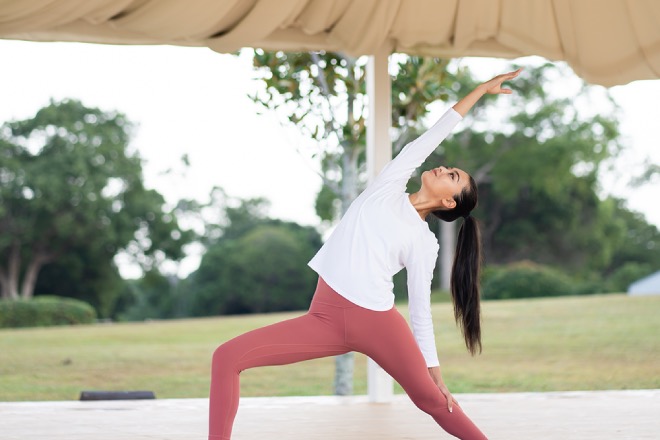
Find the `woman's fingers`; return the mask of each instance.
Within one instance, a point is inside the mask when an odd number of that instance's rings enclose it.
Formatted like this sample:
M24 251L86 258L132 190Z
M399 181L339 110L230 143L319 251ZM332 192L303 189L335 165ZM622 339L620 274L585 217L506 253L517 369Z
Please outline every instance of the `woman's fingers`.
M510 77L508 78L514 78L519 75L522 70L522 67L514 71L507 73L506 75Z
M503 74L498 75L486 83L484 83L488 86L487 92L491 94L512 94L512 89L505 89L501 88L502 83L506 81L510 80L518 76L523 68L520 68L515 71L510 72Z
M453 405L455 401L455 400L451 394L446 386L443 386L439 387L441 392L443 393L446 398L449 412L453 412Z

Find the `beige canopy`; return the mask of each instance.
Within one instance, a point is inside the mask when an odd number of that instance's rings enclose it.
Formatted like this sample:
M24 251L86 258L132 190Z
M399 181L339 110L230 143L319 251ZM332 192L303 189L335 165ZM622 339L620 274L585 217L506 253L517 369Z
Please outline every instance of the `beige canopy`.
M353 55L372 54L385 44L395 52L446 57L471 56L516 57L535 54L554 60L566 60L578 74L590 82L611 86L639 79L660 78L660 0L0 0L0 38L40 41L75 41L118 44L164 44L209 47L218 52L231 52L245 46L282 50L323 50L344 51Z

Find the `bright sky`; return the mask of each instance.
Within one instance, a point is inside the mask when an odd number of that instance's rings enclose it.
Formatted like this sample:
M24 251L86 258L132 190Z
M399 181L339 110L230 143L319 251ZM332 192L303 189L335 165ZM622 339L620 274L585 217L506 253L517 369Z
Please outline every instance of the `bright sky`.
M110 46L70 43L37 43L0 40L0 52L3 66L0 70L0 122L31 117L51 99L76 98L88 106L95 106L105 110L119 110L139 125L132 144L145 160L146 185L158 189L171 203L183 197L205 200L213 186L221 186L229 195L243 198L261 196L270 200L272 216L311 225L319 223L314 211L315 195L320 186L314 163L309 157L310 144L293 129L284 129L275 115L258 115L258 108L247 96L255 89L249 59L216 53L204 48L187 48L163 46ZM660 227L660 209L658 184L631 189L623 186L627 173L635 172L646 157L660 165L660 147L656 128L660 120L660 80L638 82L612 88L611 92L623 109L621 125L627 150L609 177L604 191L628 198L630 207L644 213L649 221ZM494 60L480 60L474 64L484 71L484 77L497 73L502 63ZM193 271L199 259L193 257L183 264L181 272ZM181 162L183 154L188 154L190 166L185 172Z

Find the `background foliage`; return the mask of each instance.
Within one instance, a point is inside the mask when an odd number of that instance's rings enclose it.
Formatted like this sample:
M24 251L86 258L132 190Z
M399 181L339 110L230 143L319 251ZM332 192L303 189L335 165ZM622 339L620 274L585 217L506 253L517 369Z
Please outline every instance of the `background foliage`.
M0 285L4 299L58 294L90 302L101 318L136 320L301 309L306 308L314 290L315 276L306 264L322 242L316 229L267 217L265 200L233 200L218 188L206 204L187 200L169 208L160 193L144 187L141 158L129 145L134 126L121 112L90 108L73 99L50 103L29 119L7 122L0 127ZM640 215L627 209L625 201L600 195L600 175L625 146L620 142L616 107L603 89L586 85L565 68L549 64L526 67L524 75L511 85L516 94L499 100L485 97L451 137L445 141L419 171L442 164L460 166L473 174L480 186L480 203L476 214L482 221L488 266L493 266L484 280L485 293L496 297L529 296L547 278L556 286L552 294L624 291L630 282L660 269L660 232ZM366 105L364 60L333 53L286 54L256 51L254 61L263 89L253 97L261 108L278 112L288 124L294 124L316 141L317 155L326 184L316 199L320 218L333 221L345 203L365 185L364 153ZM394 155L435 120L441 109L434 101L455 101L475 85L475 73L453 61L396 55L392 58ZM183 257L183 245L197 240L206 250L199 268L184 280L161 272L162 261ZM128 252L145 271L139 280L122 280L113 259L120 252ZM396 276L397 298L405 297L405 272ZM180 226L192 218L203 225L194 233ZM571 80L570 93L558 94L556 85ZM652 179L657 165L652 164L640 179ZM414 177L407 188L415 192L418 184ZM526 278L530 282L522 287L513 286ZM430 228L437 232L438 224L431 219ZM491 293L498 282L499 294Z
M486 265L500 265L522 261L530 261L557 269L570 277L572 283L583 284L573 293L623 291L636 275L649 274L660 267L660 230L646 222L640 214L629 211L625 206L625 201L600 195L599 179L622 149L617 120L617 109L604 89L587 85L566 70L551 64L525 68L525 74L509 85L515 91L505 102L487 97L466 117L461 129L443 143L422 167L420 171L442 164L450 164L469 171L479 185L479 203L474 215L481 220ZM448 92L456 99L474 87L473 73L459 69L455 74L456 87ZM569 77L575 84L569 96L556 95L552 78ZM409 191L415 191L419 184L414 180L409 183ZM633 264L621 272L626 264Z
M163 197L156 191L144 187L141 159L129 146L132 125L122 113L89 108L74 99L51 103L38 111L33 118L5 123L0 128L0 263L0 283L2 299L29 298L36 294L54 294L80 298L92 303L102 316L109 316L122 283L113 260L118 252L125 251L145 268L156 266L166 258L177 259L183 257L182 246L192 238L190 233L180 228L174 215L166 210Z
M489 267L485 274L482 286L482 298L487 299L505 299L571 295L581 291L573 279L555 269L529 262L518 262L502 267Z
M221 314L260 313L267 312L304 309L309 305L316 283L316 275L306 264L321 246L321 238L318 232L313 228L269 218L264 213L266 204L261 200L244 200L236 208L227 207L225 211L227 222L220 237L210 243L197 271L191 274L186 282L186 289L191 293L186 301L188 313L192 316L205 316Z
M70 298L43 295L31 300L0 301L0 328L35 327L60 325L89 324L96 322L96 311L92 306L82 301Z

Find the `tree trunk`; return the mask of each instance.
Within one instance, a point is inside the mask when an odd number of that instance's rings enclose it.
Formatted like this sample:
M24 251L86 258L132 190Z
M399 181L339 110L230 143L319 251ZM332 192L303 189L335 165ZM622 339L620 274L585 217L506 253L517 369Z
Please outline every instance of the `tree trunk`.
M4 268L0 267L0 298L3 299L9 299L9 285L7 273L5 272Z
M21 297L24 299L32 299L38 274L45 263L49 261L49 257L43 252L37 252L34 258L30 262L26 271L21 288Z
M19 299L18 290L20 271L20 246L18 242L14 242L10 248L8 266L6 281L7 298L12 299Z

